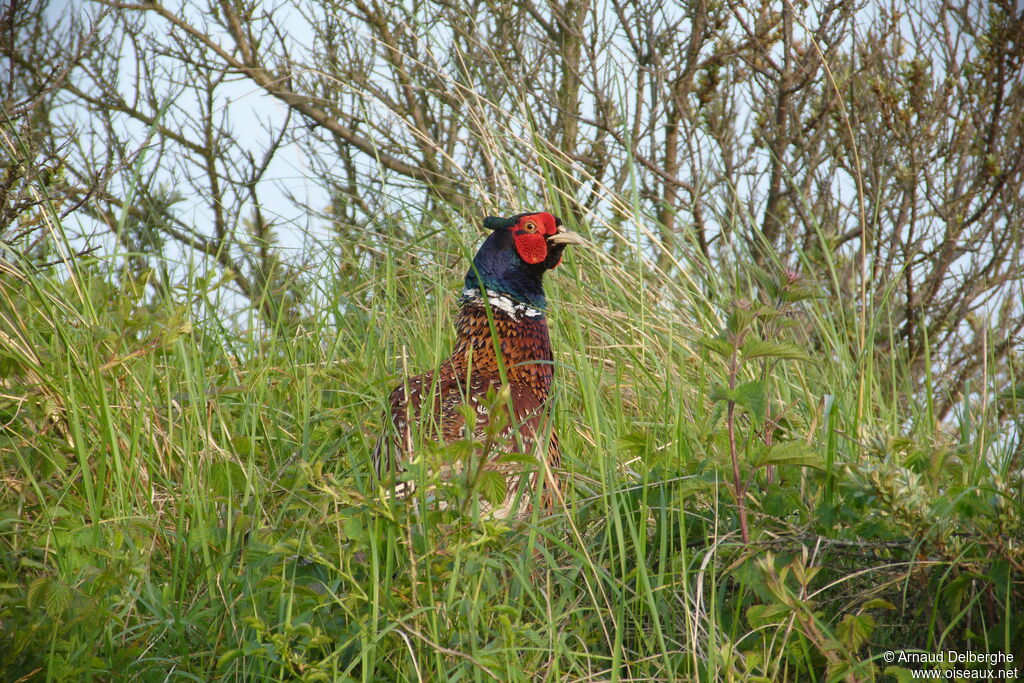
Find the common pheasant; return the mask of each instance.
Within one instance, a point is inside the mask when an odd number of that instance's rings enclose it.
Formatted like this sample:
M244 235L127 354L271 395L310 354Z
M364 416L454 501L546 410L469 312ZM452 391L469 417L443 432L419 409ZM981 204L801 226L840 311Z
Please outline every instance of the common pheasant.
M375 471L382 480L401 471L414 452L416 438L451 442L471 435L474 440L483 443L495 411L503 410L507 425L500 434L505 447L482 455L484 469L495 469L505 474L506 496L504 505L484 506L495 518L527 511L538 482L544 481L542 495L545 505L552 505L557 482L553 474L559 463L559 445L546 408L553 377L553 357L545 315L546 301L542 284L544 273L560 264L565 245L586 243L577 233L565 229L557 217L545 212L519 214L508 218L487 217L482 225L492 231L478 251L466 275L456 324L457 338L453 352L436 370L409 378L390 393L390 422L377 444L373 456ZM526 478L522 460L505 457L508 449L538 458L538 467ZM461 463L447 463L445 477L459 471ZM465 428L466 415L476 414L472 431ZM508 389L488 399L488 392ZM508 383L501 381L502 366ZM460 408L470 405L472 414Z

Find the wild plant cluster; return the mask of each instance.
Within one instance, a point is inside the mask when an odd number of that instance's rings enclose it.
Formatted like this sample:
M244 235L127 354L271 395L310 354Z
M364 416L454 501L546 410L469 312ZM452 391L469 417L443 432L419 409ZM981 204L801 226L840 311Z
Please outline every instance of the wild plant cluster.
M1024 385L1021 354L1024 211L1022 8L1001 1L867 3L594 1L274 3L85 3L81 15L37 1L2 7L0 121L0 662L4 680L911 680L911 667L884 652L1024 654ZM594 247L575 251L546 280L555 362L554 418L564 459L556 508L502 520L484 511L511 483L480 464L504 446L500 433L441 445L419 437L416 459L396 478L377 481L369 463L395 379L433 368L449 354L462 275L482 236L481 217L529 209L550 209Z

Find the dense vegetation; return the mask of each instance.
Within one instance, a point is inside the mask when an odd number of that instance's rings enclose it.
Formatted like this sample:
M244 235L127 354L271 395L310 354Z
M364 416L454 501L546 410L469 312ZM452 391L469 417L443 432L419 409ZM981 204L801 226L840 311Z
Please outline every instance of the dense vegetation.
M321 21L315 42L323 61L300 68L303 52L276 51L275 15L228 2L178 13L153 5L103 14L54 52L62 23L41 4L11 5L3 38L11 74L3 104L0 305L0 664L5 679L618 680L908 680L910 665L886 662L885 651L1008 653L1024 658L1024 382L1021 377L1022 95L1021 9L1010 3L923 6L903 18L876 5L873 19L843 2L826 9L684 2L675 23L650 3L525 3L520 14L481 2L474 27L458 5L354 3L349 10L305 9ZM555 412L568 484L557 510L509 522L480 517L477 480L434 481L439 499L394 500L370 477L369 452L382 426L386 395L401 373L434 367L452 348L452 319L465 265L479 242L481 215L547 207L590 238L593 249L574 249L547 281L557 371ZM323 188L330 206L310 207L309 227L276 220L264 201L270 158L305 140L314 161L303 181ZM220 97L232 78L265 90L292 112L262 155L249 153ZM618 51L653 49L635 87L598 89L597 53L578 35L597 6L618 22ZM914 21L951 32L945 75L929 72L925 43L897 50ZM454 443L426 453L407 476L433 481L432 458L480 458L479 443ZM110 51L134 50L141 58L133 83L118 82ZM505 63L478 33L521 28ZM347 32L372 35L371 49L345 57ZM219 54L203 37L226 35L236 43ZM735 103L750 88L748 129ZM447 60L421 54L450 46ZM517 101L516 84L537 86Z

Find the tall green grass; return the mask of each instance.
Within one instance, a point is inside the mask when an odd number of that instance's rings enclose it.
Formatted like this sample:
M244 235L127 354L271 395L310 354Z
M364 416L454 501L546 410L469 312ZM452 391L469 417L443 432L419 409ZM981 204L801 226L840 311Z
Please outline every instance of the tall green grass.
M859 330L854 304L818 296L785 297L786 273L688 266L670 278L652 268L617 224L570 226L603 237L592 250L574 248L547 281L557 371L554 415L563 450L564 503L512 523L480 516L457 483L440 491L450 505L392 499L370 476L369 452L382 428L386 396L402 375L436 367L453 345L452 323L465 266L481 236L477 216L423 216L411 239L383 238L378 258L357 260L348 244L323 244L322 270L305 274L311 296L278 323L238 315L227 283L175 263L184 286L164 292L125 267L128 254L68 262L38 271L14 257L0 271L0 661L5 680L161 679L334 680L865 680L884 677L883 651L903 649L1022 652L1021 435L996 413L1015 404L979 401L984 388L969 389L958 424L933 424L925 397L906 395L898 355L881 360L857 353L856 340L877 330ZM750 543L741 542L731 451L739 455L750 518ZM737 325L772 347L728 361ZM53 250L71 253L56 218L47 217ZM870 325L887 315L883 305L862 318ZM436 457L455 457L461 444L435 450ZM730 440L727 413L730 400L736 409ZM728 395L730 377L748 392ZM798 284L814 295L812 276Z

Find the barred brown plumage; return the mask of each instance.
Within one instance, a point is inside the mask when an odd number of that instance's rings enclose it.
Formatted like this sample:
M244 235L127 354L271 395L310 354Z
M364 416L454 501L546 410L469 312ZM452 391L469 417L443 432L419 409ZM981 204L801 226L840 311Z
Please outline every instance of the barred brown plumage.
M400 471L415 451L414 437L448 443L469 435L481 440L494 417L490 409L505 410L508 419L502 435L506 441L505 449L483 456L490 459L486 466L503 471L508 481L505 504L489 508L492 515L501 516L525 510L538 483L542 482L544 504L553 504L559 461L558 441L550 421L549 399L554 369L541 279L546 271L559 265L565 245L585 243L579 235L563 228L560 220L547 212L519 214L510 218L486 218L483 225L493 231L478 251L467 274L456 325L457 339L452 355L434 371L408 378L390 394L388 423L373 453L374 470L383 481ZM500 457L509 449L536 457L539 467L524 480L522 462ZM507 401L499 404L486 400L489 392L507 389ZM467 430L465 414L475 415L475 424ZM472 408L469 414L459 408L465 403ZM456 471L453 463L448 476Z

